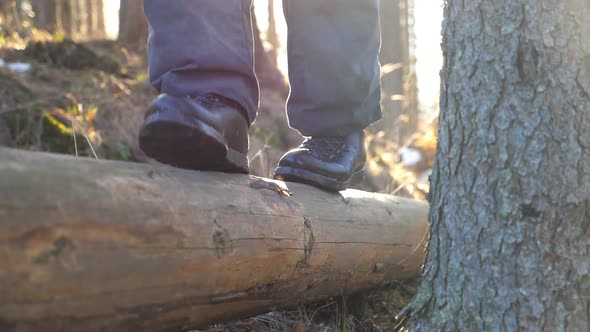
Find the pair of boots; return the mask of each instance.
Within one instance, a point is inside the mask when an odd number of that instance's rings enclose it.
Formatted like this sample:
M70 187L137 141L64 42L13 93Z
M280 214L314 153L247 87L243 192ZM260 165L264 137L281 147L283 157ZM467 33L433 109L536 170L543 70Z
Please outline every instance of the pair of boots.
M180 97L163 94L158 97L148 109L139 138L140 148L150 157L165 164L187 169L217 171L232 173L249 173L249 164L247 156L249 144L249 127L246 111L236 102L213 93L196 97ZM345 136L309 137L298 147L288 152L282 157L274 174L275 179L308 184L329 191L339 191L348 188L352 182L362 176L365 162L364 135L361 130Z

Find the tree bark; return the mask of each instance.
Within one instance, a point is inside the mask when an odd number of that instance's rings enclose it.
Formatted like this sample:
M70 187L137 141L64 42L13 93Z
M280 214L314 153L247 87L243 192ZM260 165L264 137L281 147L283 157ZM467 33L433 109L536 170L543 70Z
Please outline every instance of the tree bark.
M416 331L590 331L590 263L590 59L590 2L579 0L478 0L474 1L446 1L443 34L444 65L442 76L439 141L432 181L431 223L429 249L418 292L410 308L413 313L410 327Z
M282 74L278 68L276 60L272 60L273 55L267 52L264 47L262 41L260 30L258 26L257 17L252 9L252 22L254 42L255 62L255 71L261 88L265 88L277 91L285 98L289 95L289 88Z
M12 24L11 16L13 15L13 10L12 6L13 4L13 0L0 0L0 29L4 28L7 29L9 24Z
M66 36L71 38L76 32L75 25L74 20L75 22L75 9L73 6L73 0L57 0L58 10L59 15L58 16L58 21L59 21L58 25L62 33Z
M106 29L104 11L105 11L104 4L104 0L96 0L97 12L97 20L96 24L97 34L98 35L103 39L106 35Z
M416 276L423 261L422 243L426 230L427 204L397 197L351 190L336 194L297 184L286 184L251 176L189 171L139 164L89 160L56 155L0 149L0 305L0 331L185 331L219 321L269 311L275 308L347 293L395 280Z
M36 28L40 29L45 30L50 33L54 33L58 31L58 19L57 2L58 0L37 0L32 2L32 4L35 15L34 23Z
M87 35L92 38L95 36L97 25L98 17L97 19L98 12L97 1L95 0L84 0L87 11L86 22L87 30Z
M79 10L80 12L79 4L79 0L64 0L65 2L69 2L70 10L70 31L68 35L68 37L72 38L73 39L78 37L80 33L79 18Z
M380 61L382 65L382 99L383 119L370 129L374 132L383 132L387 138L399 145L405 145L410 136L416 132L418 124L418 109L416 75L415 75L413 58L410 54L411 44L411 28L410 20L413 16L410 10L413 5L411 0L382 0L380 4L380 9L382 40L380 55Z
M400 144L403 144L403 139L401 131L401 123L400 119L404 114L403 102L404 92L404 73L408 63L409 45L404 43L403 33L402 12L400 6L400 2L406 0L382 0L380 3L382 42L380 53L380 61L382 65L382 92L383 98L382 103L383 119L371 128L376 132L383 131L388 138Z
M418 80L415 69L415 65L416 59L410 50L415 48L414 44L416 39L413 31L414 9L414 0L404 0L400 3L404 4L402 8L403 28L402 39L404 45L408 45L404 48L406 62L404 68L404 87L403 110L404 114L401 129L402 144L406 144L408 140L418 130L419 118L418 91ZM437 73L432 73L436 75Z
M89 29L88 25L89 19L89 9L87 6L87 0L75 0L77 4L77 9L76 22L77 30L79 38L84 38L88 37Z
M119 21L119 32L118 41L131 45L144 45L147 43L148 31L148 24L143 11L143 0L121 0L120 4Z
M0 14L3 17L9 16L12 10L11 9L12 0L0 0Z
M276 20L275 15L275 11L274 0L268 0L268 28L266 36L267 41L271 46L270 50L268 51L268 55L272 64L277 66L278 55L278 51L280 47L280 42L277 30Z
M92 38L104 38L106 33L104 21L104 9L102 0L86 0L87 16L87 37Z

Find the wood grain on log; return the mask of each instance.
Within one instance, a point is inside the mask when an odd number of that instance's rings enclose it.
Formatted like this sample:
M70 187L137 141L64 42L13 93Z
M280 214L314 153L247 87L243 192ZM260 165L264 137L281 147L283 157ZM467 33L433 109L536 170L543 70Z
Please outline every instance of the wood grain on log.
M350 190L339 193L328 193L304 185L278 182L251 176L189 171L152 165L73 158L67 156L27 152L0 148L0 331L181 331L228 319L232 319L379 285L388 281L416 276L424 259L422 244L427 228L428 204L396 197Z

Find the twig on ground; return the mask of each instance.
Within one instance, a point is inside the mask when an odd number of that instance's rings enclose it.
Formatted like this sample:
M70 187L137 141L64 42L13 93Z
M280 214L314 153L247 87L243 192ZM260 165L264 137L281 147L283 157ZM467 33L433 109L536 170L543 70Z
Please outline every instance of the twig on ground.
M90 148L93 155L96 160L100 160L99 159L93 146L90 139L82 126L76 118L68 114L68 116L72 123L72 127L75 123L76 124L85 138ZM76 132L77 131L73 130L74 142L76 142L75 140L75 136ZM76 154L77 156L77 152L76 150Z

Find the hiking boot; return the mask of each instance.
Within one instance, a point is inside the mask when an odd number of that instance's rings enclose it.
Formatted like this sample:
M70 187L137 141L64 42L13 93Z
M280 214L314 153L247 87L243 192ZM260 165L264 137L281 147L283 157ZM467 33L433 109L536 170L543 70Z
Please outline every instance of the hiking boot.
M329 191L339 191L348 188L352 183L362 179L364 172L364 166L366 159L364 143L364 134L362 131L343 136L335 136L327 137L315 136L307 138L299 147L288 152L282 157L275 172L274 178L279 180L304 183Z
M186 97L179 97L163 94L158 97L147 110L144 123L139 133L139 146L146 155L162 163L186 169L216 171L232 173L249 173L249 163L247 155L249 143L248 133L249 127L243 108L236 102L216 94L210 93L196 98Z

